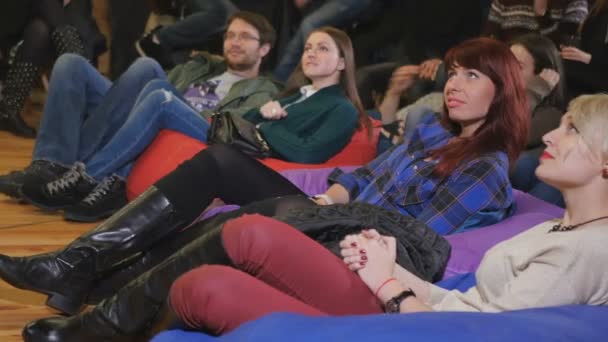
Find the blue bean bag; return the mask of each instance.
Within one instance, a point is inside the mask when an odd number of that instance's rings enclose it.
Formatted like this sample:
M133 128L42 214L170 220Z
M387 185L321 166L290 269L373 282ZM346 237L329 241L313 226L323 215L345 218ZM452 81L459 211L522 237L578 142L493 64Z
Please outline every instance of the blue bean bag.
M156 336L152 341L157 342L178 341L182 342L209 341L233 342L242 341L287 341L291 342L326 341L439 341L462 342L489 341L504 342L521 341L570 341L603 342L608 341L608 307L572 305L547 308L521 310L499 313L479 313L457 312L424 313L393 315L375 315L332 317L308 317L294 314L278 313L269 315L243 325L234 331L220 337L214 337L202 333L179 330L166 331ZM464 274L437 284L450 289L465 290L475 283L474 274Z

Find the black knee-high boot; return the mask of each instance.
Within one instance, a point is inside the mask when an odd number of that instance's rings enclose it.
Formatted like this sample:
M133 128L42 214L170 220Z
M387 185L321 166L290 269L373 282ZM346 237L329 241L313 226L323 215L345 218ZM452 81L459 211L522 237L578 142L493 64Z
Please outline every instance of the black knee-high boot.
M206 264L218 264L231 265L231 261L224 248L221 236L222 225L212 229L171 256L171 257L142 275L124 287L115 295L103 301L92 310L69 318L57 317L43 319L31 322L24 328L22 336L26 342L58 341L133 341L150 329L163 314L168 293L173 282L181 275L199 266Z
M222 213L195 224L170 239L164 239L145 251L141 257L126 266L106 275L95 283L87 299L87 304L97 304L104 299L113 295L129 282L160 263L188 244L209 231L231 219L247 214L260 214L268 217L289 215L289 211L309 207L314 205L307 197L298 195L278 197L252 203L234 211Z
M164 195L153 186L136 199L99 226L78 238L64 249L57 252L27 257L10 257L0 254L0 277L15 287L44 293L48 295L47 305L68 314L75 314L80 310L95 282L109 272L139 257L147 248L188 224L178 217L172 205Z
M38 78L40 73L40 67L30 62L23 61L17 56L16 60L10 65L7 76L3 92L3 97L0 101L0 130L6 130L16 135L28 138L32 138L36 136L36 131L27 125L21 116L21 112L35 82Z

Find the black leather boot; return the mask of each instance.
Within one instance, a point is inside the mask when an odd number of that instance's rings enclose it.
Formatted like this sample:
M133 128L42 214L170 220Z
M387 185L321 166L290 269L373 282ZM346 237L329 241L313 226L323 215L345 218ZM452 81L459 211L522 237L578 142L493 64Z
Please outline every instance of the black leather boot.
M0 130L6 130L16 135L28 138L34 138L36 135L36 131L25 123L20 114L37 78L39 77L40 67L32 63L23 61L17 58L9 68L3 92L3 97L0 101Z
M78 54L85 57L85 48L82 40L76 28L72 26L68 25L64 25L57 28L52 32L51 36L51 40L55 48L57 56L60 56L65 53L71 53Z
M172 205L164 195L154 187L150 187L142 195L91 231L78 238L61 251L27 257L10 257L0 254L0 277L15 287L44 293L48 295L47 305L68 314L75 314L81 309L95 281L105 274L140 256L140 254L156 242L186 225L187 224L177 217Z
M30 322L24 329L22 335L25 342L60 341L132 341L149 331L165 313L167 296L173 282L180 276L188 271L205 264L219 264L230 265L231 261L224 250L221 234L222 226L218 226L196 239L164 261L125 286L115 295L103 301L92 310L72 317L66 318L53 317Z
M95 286L91 290L86 303L94 305L113 295L129 282L163 261L187 245L215 227L222 225L229 220L247 214L259 214L270 217L278 215L283 216L288 215L291 210L299 210L315 205L305 196L293 195L267 199L251 203L233 211L221 213L191 226L184 230L172 238L160 241L146 250L137 260L106 275L101 279L95 282Z

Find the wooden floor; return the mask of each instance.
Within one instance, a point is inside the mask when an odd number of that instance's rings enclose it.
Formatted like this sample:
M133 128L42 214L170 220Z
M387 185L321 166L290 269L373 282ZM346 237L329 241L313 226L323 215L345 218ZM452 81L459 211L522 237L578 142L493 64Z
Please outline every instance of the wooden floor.
M13 256L22 255L29 255L53 250L63 246L83 232L89 230L94 224L78 224L65 222L59 214L46 212L36 209L30 205L20 204L4 195L0 195L0 253ZM45 297L37 293L16 289L0 280L0 341L7 342L22 341L21 330L26 323L32 320L58 314L44 305ZM18 138L8 133L0 131L0 174L4 174L11 170L26 166L30 161L35 140ZM28 122L35 124L39 121L40 115L39 108L31 105L24 116Z

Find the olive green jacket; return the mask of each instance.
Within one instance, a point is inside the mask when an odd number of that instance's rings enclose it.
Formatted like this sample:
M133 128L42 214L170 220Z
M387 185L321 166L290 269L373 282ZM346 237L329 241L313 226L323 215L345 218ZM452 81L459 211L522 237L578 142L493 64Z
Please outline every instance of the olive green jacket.
M240 80L233 85L226 96L219 102L217 108L221 108L222 110L241 115L252 109L260 107L267 102L275 98L282 89L282 84L267 77L259 76L255 78ZM169 82L173 84L177 90L183 93L192 83L204 81L220 75L225 72L227 68L223 58L219 56L203 52L193 58L188 62L178 65L171 70L168 75ZM204 110L200 114L208 119L212 114L213 110Z

